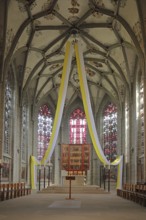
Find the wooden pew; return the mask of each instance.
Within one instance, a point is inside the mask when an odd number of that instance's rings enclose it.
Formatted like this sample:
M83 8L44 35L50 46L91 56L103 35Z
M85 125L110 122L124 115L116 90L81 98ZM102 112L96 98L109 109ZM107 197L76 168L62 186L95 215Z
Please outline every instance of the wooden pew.
M140 184L124 184L123 187L123 189L118 189L117 192L117 196L119 196L126 199L130 200L139 204L146 207L146 185Z
M26 187L25 184L26 183L10 183L6 184L0 184L0 201L2 201L16 198L22 196L28 195L31 194L31 189Z

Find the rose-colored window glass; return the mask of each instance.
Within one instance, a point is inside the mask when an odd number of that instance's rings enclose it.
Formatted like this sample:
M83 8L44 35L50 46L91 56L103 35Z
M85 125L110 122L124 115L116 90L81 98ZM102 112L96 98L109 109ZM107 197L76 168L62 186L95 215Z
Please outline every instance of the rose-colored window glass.
M86 140L87 126L85 113L82 110L78 108L79 109L75 109L72 113L70 117L70 122L69 120L70 126L70 144L82 144L86 143Z

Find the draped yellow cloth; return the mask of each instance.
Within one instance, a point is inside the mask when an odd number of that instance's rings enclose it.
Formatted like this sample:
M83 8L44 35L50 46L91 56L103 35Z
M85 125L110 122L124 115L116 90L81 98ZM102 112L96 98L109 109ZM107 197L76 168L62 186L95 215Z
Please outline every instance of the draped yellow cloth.
M37 174L36 167L36 166L41 164L40 163L34 156L31 156L30 159L30 166L31 180L31 189L36 189L36 181L37 183L36 178L36 172Z
M80 45L77 42L75 45L75 49L77 65L79 78L81 94L82 94L82 98L85 112L88 126L90 134L93 144L95 151L97 154L100 160L104 165L109 164L109 162L105 156L101 147L100 144L97 134L94 120L92 111L90 99L88 87L87 82L85 69L83 55Z
M48 148L45 153L44 157L41 162L41 164L46 164L50 159L54 150L59 131L62 118L62 117L64 106L67 90L69 78L70 71L72 58L73 48L71 44L71 43L68 42L66 46L66 50L64 62L61 83L59 91L59 94L57 106L55 116L52 130L52 134L50 140Z
M118 165L118 171L117 188L121 189L122 187L122 180L123 160L123 156L119 156L115 161L110 164L110 163L105 156L102 147L101 147L97 133L93 115L91 105L90 98L87 81L82 49L78 41L76 44L75 42L75 52L77 64L78 73L79 77L80 87L85 112L88 126L90 134L93 144L95 151L101 162L105 165ZM60 127L65 100L66 95L67 91L69 77L71 65L73 50L71 43L68 42L66 46L66 50L64 63L62 76L61 83L58 100L56 112L53 126L52 133L48 148L44 156L44 157L40 163L41 164L45 165L50 159L54 150L59 131ZM35 171L34 166L38 164L37 160L34 159L34 157L31 157L31 182L32 188L35 188Z
M59 131L62 118L63 110L66 96L69 78L70 71L72 58L73 48L71 43L69 41L66 46L66 49L64 62L62 76L61 83L59 91L59 95L57 105L54 121L52 130L52 134L50 140L49 145L42 160L37 164L44 165L50 160L50 159L53 153L58 136ZM36 159L33 158L35 157L31 157L31 181L32 189L34 189L36 188L35 181L36 177L35 176L36 172L33 171L35 170L33 166L37 165L36 164Z
M83 54L81 46L79 42L78 41L75 45L75 50L77 65L79 78L80 86L81 93L84 107L85 112L88 126L90 134L95 151L97 155L101 162L105 165L118 165L118 173L117 188L122 188L122 172L123 156L118 157L114 162L110 164L110 163L105 156L102 148L99 141L96 128L92 110L91 105L89 91L87 81L85 68Z

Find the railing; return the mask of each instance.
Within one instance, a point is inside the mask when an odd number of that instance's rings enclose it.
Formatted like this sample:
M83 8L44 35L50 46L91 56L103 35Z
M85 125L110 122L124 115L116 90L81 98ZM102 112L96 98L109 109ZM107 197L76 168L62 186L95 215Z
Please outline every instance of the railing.
M127 199L137 203L145 207L146 207L146 185L142 184L124 184L123 187L123 189L117 189L117 195L125 199Z
M31 194L31 190L30 188L26 188L25 183L10 183L6 184L0 184L0 201L3 201L19 197Z

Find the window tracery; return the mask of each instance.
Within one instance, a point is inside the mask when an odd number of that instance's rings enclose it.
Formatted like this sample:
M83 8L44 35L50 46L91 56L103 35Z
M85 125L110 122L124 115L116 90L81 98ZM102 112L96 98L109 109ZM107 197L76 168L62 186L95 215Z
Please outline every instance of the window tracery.
M104 110L103 115L103 137L104 149L104 153L106 157L106 158L112 162L116 158L117 154L117 108L113 103L109 103Z
M87 126L85 113L82 110L78 108L74 110L71 115L70 118L69 125L70 123L70 144L82 144L86 143Z
M10 135L12 119L12 86L10 77L9 74L6 81L5 94L5 107L4 124L4 153L9 154L9 156L11 152L10 145Z
M50 110L46 104L42 106L41 106L39 110L38 117L38 143L37 154L38 160L41 160L43 157L48 147L48 146L52 132L52 125L53 121L52 114Z
M22 160L25 160L26 158L26 147L27 133L27 109L25 105L24 105L22 109L22 139L21 152Z
M138 128L138 138L137 155L137 182L141 182L140 183L144 182L144 86L143 77L141 74L139 84L137 92L137 108L138 106L137 110Z
M141 80L140 87L140 127L141 133L140 137L141 135L140 141L141 139L140 148L140 155L143 155L144 153L144 89L143 80Z

